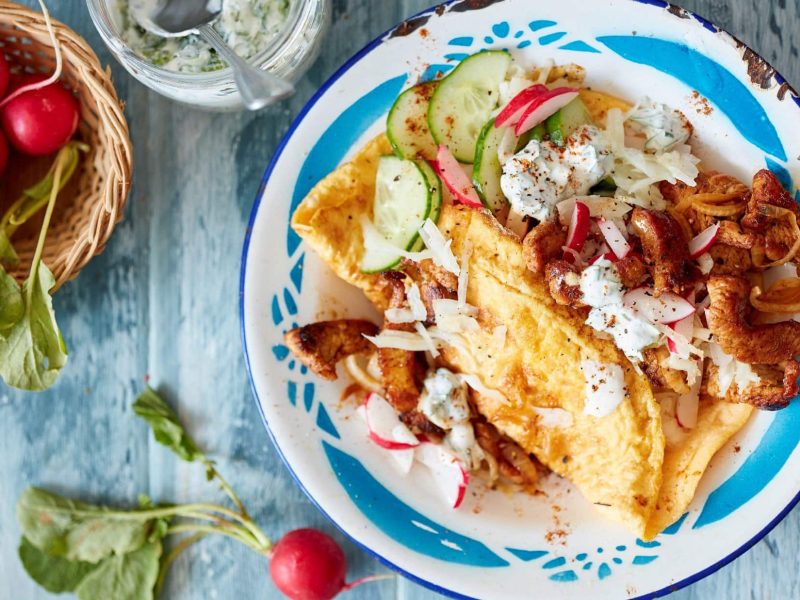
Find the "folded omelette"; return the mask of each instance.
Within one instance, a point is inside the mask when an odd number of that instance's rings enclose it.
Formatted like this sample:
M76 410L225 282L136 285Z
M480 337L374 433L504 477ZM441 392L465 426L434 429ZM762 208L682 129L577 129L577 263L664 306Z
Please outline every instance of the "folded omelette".
M489 421L555 473L570 480L601 513L625 525L642 538L651 539L685 512L714 453L747 422L752 406L705 399L701 403L697 426L672 446L665 446L660 409L647 380L610 341L598 338L577 311L554 303L543 278L527 270L519 239L497 223L489 213L461 206L445 205L437 227L451 240L455 256L461 256L464 243L470 244L467 302L481 310L481 330L469 335L462 346L442 349L443 358L456 370L478 376L484 385L502 393L506 402L479 395L478 408ZM362 289L379 309L387 308L381 276L361 273L358 268L364 251L360 220L371 216L378 157L392 153L388 140L382 135L369 142L355 158L320 181L298 207L292 218L292 227L341 278ZM599 418L583 413L586 383L579 364L586 359L623 366L628 397L609 415ZM546 415L548 407L566 410L572 417L554 424ZM505 325L508 333L501 349L492 333L496 325ZM587 103L592 112L607 110L600 97L591 97Z

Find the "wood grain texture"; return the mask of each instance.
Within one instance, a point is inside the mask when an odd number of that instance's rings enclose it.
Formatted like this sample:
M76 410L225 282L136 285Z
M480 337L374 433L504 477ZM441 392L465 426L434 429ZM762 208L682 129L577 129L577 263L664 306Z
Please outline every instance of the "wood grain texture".
M295 486L264 432L249 389L241 353L237 312L239 259L246 220L264 168L277 143L306 100L342 62L375 35L431 3L427 0L334 0L333 24L320 59L298 86L298 92L288 103L256 114L215 114L192 110L160 98L129 77L112 58L91 25L83 1L49 1L54 14L83 34L113 71L119 94L124 98L136 150L134 187L125 217L106 250L56 296L56 310L72 355L57 386L36 396L0 389L0 600L50 598L30 582L15 558L18 535L13 503L27 484L38 484L91 499L125 504L143 490L158 500L218 499L199 469L176 462L151 440L144 425L132 416L130 406L146 375L171 399L200 442L216 459L266 531L276 537L297 526L314 525L330 531L346 548L352 577L386 571L373 559L345 540ZM728 567L673 597L683 599L799 598L800 513L794 512L755 548ZM269 581L263 560L225 540L205 540L175 563L163 598L241 600L281 597ZM730 30L765 56L792 82L800 82L800 0L693 0L683 4ZM355 589L348 598L428 599L438 596L401 578Z

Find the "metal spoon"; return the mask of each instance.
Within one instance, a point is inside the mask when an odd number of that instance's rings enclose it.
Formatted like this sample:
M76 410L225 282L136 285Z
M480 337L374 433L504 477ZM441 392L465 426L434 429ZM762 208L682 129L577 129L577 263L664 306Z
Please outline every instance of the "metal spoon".
M134 15L142 27L157 35L164 37L180 37L195 33L215 49L233 69L235 80L244 104L249 110L257 110L286 98L295 92L292 84L250 64L237 55L212 26L221 13L221 2L217 0L157 0L154 7L150 2L131 3L139 10L134 10Z

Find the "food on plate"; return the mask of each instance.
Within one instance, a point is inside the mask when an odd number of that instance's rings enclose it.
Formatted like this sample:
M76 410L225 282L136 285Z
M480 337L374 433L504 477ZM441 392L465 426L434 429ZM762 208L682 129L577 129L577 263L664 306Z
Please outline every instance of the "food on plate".
M320 181L295 210L291 226L339 277L361 289L385 318L362 336L368 345L336 338L341 321L328 340L294 353L325 378L337 375L334 362L348 354L339 372L355 382L367 433L405 474L417 463L434 471L448 505L459 506L471 474L495 484L535 490L548 471L569 479L599 512L622 523L644 539L651 539L685 512L713 455L744 426L756 408L779 409L796 396L800 348L800 279L795 265L800 244L796 204L771 171L757 171L750 186L730 175L704 170L691 148L693 126L681 112L646 97L635 105L583 85L584 70L574 65L524 68L503 50L473 54L443 79L415 84L401 94L388 116L387 133L372 140L350 161ZM290 349L309 327L333 327L322 322L287 332Z
M287 345L294 354L316 374L326 379L336 379L335 365L349 355L366 353L372 349L369 341L363 336L378 334L378 327L371 322L362 320L339 320L318 322L294 329L286 336Z
M213 48L194 34L182 37L161 37L144 28L141 23L159 7L158 0L111 0L119 22L122 40L137 54L153 64L166 70L187 73L198 73L215 71L227 67L226 63ZM266 50L285 26L291 8L289 0L220 0L212 4L220 7L220 14L213 27L229 46L243 59L251 59Z

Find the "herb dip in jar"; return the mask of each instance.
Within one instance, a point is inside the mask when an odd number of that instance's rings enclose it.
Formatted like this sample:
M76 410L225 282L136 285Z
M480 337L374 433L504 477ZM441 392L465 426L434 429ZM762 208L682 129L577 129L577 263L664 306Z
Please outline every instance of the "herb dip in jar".
M136 19L137 15L150 15L157 5L157 0L117 0L121 29L121 38L136 53L156 66L171 71L187 73L197 73L215 71L227 66L214 49L194 34L182 37L162 37L145 30ZM210 8L221 5L221 12L213 26L238 55L247 60L262 52L278 34L287 21L291 0L207 0Z

